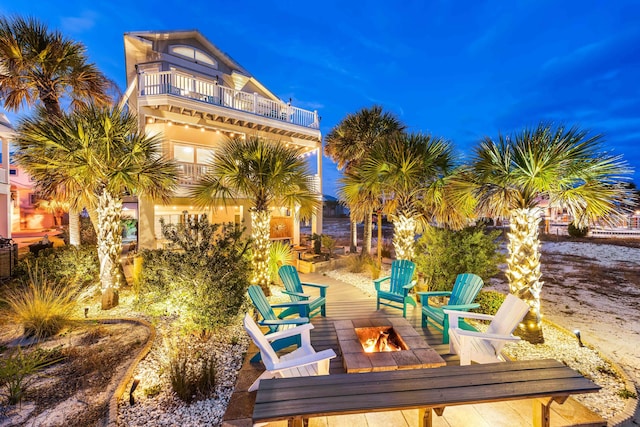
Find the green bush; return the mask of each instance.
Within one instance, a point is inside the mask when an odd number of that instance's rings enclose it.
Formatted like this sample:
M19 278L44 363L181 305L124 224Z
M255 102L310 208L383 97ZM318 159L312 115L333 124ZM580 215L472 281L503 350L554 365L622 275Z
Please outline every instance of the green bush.
M188 329L199 330L209 330L228 325L235 319L246 300L245 294L249 285L250 263L247 254L249 242L242 237L243 229L232 224L209 224L206 219L201 217L196 223L180 227L172 226L163 230L165 237L171 239L176 246L185 249L180 251L162 250L145 250L141 252L143 263L138 290L137 304L140 309L150 314L179 314L183 323Z
M292 265L294 260L292 247L289 244L281 241L274 241L270 246L269 269L270 279L272 283L280 283L278 272L279 268L284 265Z
M60 361L64 358L58 354L60 349L56 348L51 351L38 350L27 353L23 352L22 348L18 348L6 355L0 361L0 385L4 390L3 395L8 399L8 403L12 405L20 403L26 391L33 383L38 378L34 375L47 367Z
M216 370L216 360L211 355L194 353L186 346L173 344L169 350L169 364L168 368L171 385L173 390L178 396L182 400L189 403L195 398L199 397L204 398L215 388L217 371Z
M568 226L568 233L570 236L579 238L584 237L588 234L589 228L587 227L577 227L572 223L571 222Z
M337 244L337 241L332 236L324 234L322 234L321 237L321 244L328 250L330 258L332 255L333 257L333 253Z
M417 242L415 259L418 273L422 273L428 290L441 291L450 291L457 275L463 273L473 273L479 275L485 281L499 272L498 265L504 261L504 255L499 252L499 238L502 232L498 231L486 232L483 226L476 226L457 231L433 227L429 227Z
M62 284L67 284L84 289L92 285L99 283L99 263L97 253L95 246L64 246L47 253L41 252L37 258L29 254L18 263L15 277L20 281L28 281L28 265L33 265L36 259L38 264L38 269L51 281Z
M496 315L495 314L498 310L504 301L507 296L497 291L489 290L481 290L474 302L480 304L480 307L471 311L492 315Z
M37 262L33 268L29 268L29 283L7 290L2 299L4 306L3 317L13 323L21 324L25 335L40 338L50 337L58 333L64 326L68 324L73 314L76 305L77 287L59 284L49 280L44 272L38 268Z

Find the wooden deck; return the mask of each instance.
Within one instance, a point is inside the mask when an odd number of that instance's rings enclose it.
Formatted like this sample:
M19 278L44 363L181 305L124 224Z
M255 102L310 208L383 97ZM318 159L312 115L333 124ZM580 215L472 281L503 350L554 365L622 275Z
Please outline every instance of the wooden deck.
M386 307L376 312L376 298L368 296L352 285L330 278L319 273L301 274L302 282L321 283L331 285L327 292L327 318L315 317L312 321L314 328L311 332L312 342L317 351L330 348L339 353L336 331L333 325L333 321L366 318L376 316L401 316L401 310ZM433 426L471 426L504 427L531 426L533 407L531 400L521 400L509 402L459 406L446 409L443 416L434 417ZM223 421L223 426L251 426L251 416L256 395L247 391L249 386L261 372L261 364L250 364L248 360L258 350L252 345L249 350ZM417 409L409 410L321 417L310 419L309 426L348 427L417 426ZM552 404L551 426L604 426L607 422L570 398L564 405ZM420 304L417 308L407 307L407 320L429 345L439 353L449 366L460 364L457 356L448 354L449 346L442 343L442 334L434 328L421 328ZM331 361L330 374L345 373L341 356L339 355ZM285 421L267 424L271 427L287 426ZM358 374L352 374L355 381Z

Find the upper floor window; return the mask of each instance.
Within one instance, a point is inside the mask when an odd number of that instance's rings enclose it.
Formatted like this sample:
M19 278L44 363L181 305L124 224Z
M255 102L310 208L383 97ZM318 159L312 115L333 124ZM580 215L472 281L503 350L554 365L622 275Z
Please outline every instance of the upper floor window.
M207 54L193 47L184 45L172 45L169 49L169 53L183 57L191 61L209 66L217 69L218 66L217 61Z

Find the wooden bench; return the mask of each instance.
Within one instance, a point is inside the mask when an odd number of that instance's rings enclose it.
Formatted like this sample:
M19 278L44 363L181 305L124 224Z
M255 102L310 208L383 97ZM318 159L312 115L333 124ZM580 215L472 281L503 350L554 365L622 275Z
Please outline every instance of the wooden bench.
M376 372L357 374L339 374L324 376L262 380L257 393L253 415L253 423L288 420L290 426L303 426L303 420L312 417L408 409L419 409L419 424L428 427L432 425L432 410L441 415L447 406L527 399L534 399L533 426L550 426L550 406L553 400L561 404L572 394L597 392L601 387L556 360L541 360L461 366L449 366L440 368Z

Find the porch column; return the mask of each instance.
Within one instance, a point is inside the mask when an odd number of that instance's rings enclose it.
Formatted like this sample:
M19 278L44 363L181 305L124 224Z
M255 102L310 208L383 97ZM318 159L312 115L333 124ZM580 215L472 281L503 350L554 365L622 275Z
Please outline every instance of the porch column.
M318 209L312 220L312 233L322 234L323 226L323 203L322 180L322 152L321 148L316 148L317 158L317 188L316 190L320 198L320 204Z
M155 218L154 205L150 200L143 198L138 198L138 249L156 249L155 226Z

